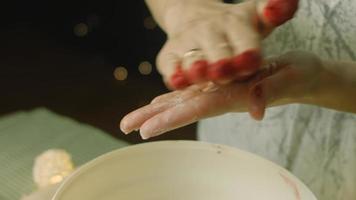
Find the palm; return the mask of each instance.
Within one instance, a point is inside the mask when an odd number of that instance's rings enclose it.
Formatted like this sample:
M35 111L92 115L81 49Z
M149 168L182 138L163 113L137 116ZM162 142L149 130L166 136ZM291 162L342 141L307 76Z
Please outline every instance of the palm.
M201 119L218 115L232 111L242 111L246 110L246 103L248 87L248 83L232 83L228 85L218 86L211 84L205 85L196 85L186 88L185 90L172 92L162 95L154 99L152 103L129 114L122 120L122 129L128 132L139 128L143 137L152 137L176 128L184 126L195 122Z

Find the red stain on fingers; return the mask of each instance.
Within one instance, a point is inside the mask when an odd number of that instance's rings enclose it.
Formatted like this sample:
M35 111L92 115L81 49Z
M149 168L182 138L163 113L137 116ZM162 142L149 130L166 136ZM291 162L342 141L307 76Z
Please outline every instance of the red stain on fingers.
M232 62L233 61L229 58L225 59L222 59L210 65L208 71L208 75L209 79L213 81L224 80L232 79L234 76L235 70L233 66Z
M185 72L179 67L178 66L176 72L172 75L170 79L169 84L173 89L182 89L189 86L190 84L190 82Z
M259 50L253 49L251 50L245 51L245 52L235 57L232 62L235 69L236 79L238 80L242 80L246 79L255 74L260 67L262 63L262 58Z
M298 5L299 1L297 0L269 0L265 8L264 7L263 15L266 21L273 26L278 26L284 23L293 17L298 8Z
M188 75L190 82L195 83L203 82L203 81L207 80L207 76L208 62L205 60L199 60L195 62L194 62L190 67L188 71Z

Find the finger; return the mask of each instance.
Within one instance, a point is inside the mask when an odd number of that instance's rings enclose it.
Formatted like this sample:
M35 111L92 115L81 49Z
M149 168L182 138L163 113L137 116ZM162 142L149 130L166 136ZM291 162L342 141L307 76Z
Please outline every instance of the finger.
M158 113L162 112L172 106L170 103L159 103L157 104L150 104L136 110L128 114L121 120L120 124L120 128L123 133L128 134L135 130L138 130L140 127L145 121Z
M169 85L174 89L183 89L191 85L191 83L187 74L179 65L176 69L175 73L172 75L169 81Z
M187 73L190 82L194 83L198 83L206 81L206 76L208 65L208 61L207 61L202 49L197 47L198 48L190 50L183 55L182 67Z
M243 95L239 95L246 91L244 86L237 85L231 86L220 88L217 90L207 92L203 92L196 96L180 103L156 115L145 122L140 128L140 132L141 136L145 139L159 135L171 130L193 123L201 119L217 115L233 110L233 105L235 105L239 102L237 98L241 98L241 103L243 100Z
M147 120L155 115L164 111L170 108L195 96L200 92L197 88L197 86L192 87L183 91L177 91L168 93L160 96L154 99L154 103L149 104L130 113L123 118L120 124L120 128L123 132L127 134L137 129Z
M184 104L179 104L169 109L154 116L145 122L140 128L140 134L143 139L147 139L151 137L157 136L166 132L194 122L197 120L192 113L186 111L187 107L182 105Z
M259 0L257 4L257 9L261 20L265 26L274 27L278 26L293 18L294 15L298 8L299 0Z
M185 72L182 69L181 63L181 59L180 54L181 56L183 52L181 44L178 44L177 40L173 40L175 41L170 41L165 44L161 50L157 57L157 64L158 70L163 77L163 78L168 85L169 88L177 89L181 89L190 85L190 83Z
M250 116L254 119L260 121L258 120L262 120L264 116L266 107L266 101L263 91L264 93L264 91L261 86L262 85L256 85L251 89L249 97L250 97L250 100L248 102L248 107Z
M204 52L205 53L210 65L209 64L207 75L209 80L221 82L226 81L232 80L234 72L231 64L230 59L232 55L231 47L226 38L226 36L221 27L208 27L202 30L208 30L201 33L199 35L198 41Z
M265 79L273 75L286 66L286 65L282 58L280 57L268 57L264 62L264 64L258 73L249 83L249 88L251 88L250 91L248 104L249 110L251 117L257 120L262 120L264 116L266 104L266 101L264 91L261 86L261 82Z
M202 108L197 109L197 100L188 100L172 107L154 116L145 122L140 128L140 133L142 138L145 139L152 137L157 136L171 130L190 124L195 122L202 117ZM199 102L199 106L202 106L201 102Z
M244 24L239 21L234 21L226 30L229 42L231 45L233 50L234 56L232 60L232 63L234 67L236 76L235 78L243 80L254 74L258 70L261 65L262 61L260 49L260 45L261 37L257 31L253 28L251 24Z
M154 104L159 103L166 102L172 98L179 95L179 94L183 92L179 90L171 92L155 97L150 103L150 104Z
M235 75L235 79L238 80L245 80L247 79L256 73L260 67L262 62L261 55L260 51L257 49L251 49L245 51L237 56L233 59L233 65L235 68L236 73Z
M180 91L182 90L167 93L154 98L151 102L151 104L166 102L170 101L173 99L178 97L179 96L183 96L184 98L182 99L186 99L187 97L184 97L190 95L188 94L190 93L194 93L194 94L198 92L202 91L202 89L208 84L195 84L190 86L183 91ZM190 91L185 91L185 90L189 90Z
M162 75L164 79L169 79L175 72L178 66L180 66L181 62L181 57L180 59L179 53L175 47L176 45L171 42L166 42L162 48L157 56L156 62L157 64L157 68L158 72Z
M292 67L286 66L277 66L274 72L268 72L272 74L263 79L250 89L249 96L248 106L250 115L256 120L260 120L264 118L265 109L268 104L273 104L276 99L280 99L283 97L287 97L290 92L291 87L293 84L293 80L296 76L295 72Z

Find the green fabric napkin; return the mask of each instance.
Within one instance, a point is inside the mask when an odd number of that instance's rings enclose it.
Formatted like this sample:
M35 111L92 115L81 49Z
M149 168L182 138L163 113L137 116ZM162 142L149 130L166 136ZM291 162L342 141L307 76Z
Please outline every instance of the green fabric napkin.
M78 166L100 155L115 149L129 145L125 142L116 140L100 130L88 125L82 124L71 119L56 114L44 108L40 108L29 112L19 112L5 116L0 118L0 200L16 200L21 198L24 194L28 194L36 189L32 179L32 167L36 156L49 149L56 148L64 149L70 153L76 166Z

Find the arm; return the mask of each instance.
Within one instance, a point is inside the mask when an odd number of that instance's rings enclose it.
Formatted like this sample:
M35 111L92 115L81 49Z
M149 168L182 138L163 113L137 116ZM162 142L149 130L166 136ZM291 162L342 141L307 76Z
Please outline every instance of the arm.
M268 61L271 66L263 76L262 80L256 83L250 91L249 110L252 117L259 120L263 118L265 107L270 107L287 104L296 103L309 104L337 110L356 113L356 62L350 62L323 60L310 53L304 52L291 52L274 59Z
M127 115L121 120L121 130L125 133L129 133L134 130L139 129L142 137L145 138L156 136L168 131L190 124L202 119L219 115L230 112L244 112L249 111L253 118L260 120L263 116L266 107L270 107L295 103L311 104L348 112L356 112L356 63L348 62L337 62L320 60L317 56L306 52L291 52L284 55L266 61L267 66L261 70L256 77L248 82L240 83L235 82L225 85L204 84L191 86L183 90L169 93L157 97L148 105L138 109Z
M312 99L310 103L321 106L342 111L351 112L356 113L356 62L330 61L324 61L324 71L320 77L320 81L315 98Z

